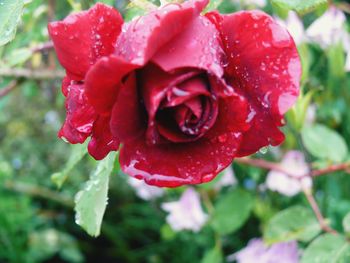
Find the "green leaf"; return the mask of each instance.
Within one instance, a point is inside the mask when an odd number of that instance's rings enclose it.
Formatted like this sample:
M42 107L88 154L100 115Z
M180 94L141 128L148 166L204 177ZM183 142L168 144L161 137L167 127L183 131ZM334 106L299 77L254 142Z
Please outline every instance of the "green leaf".
M298 99L296 103L291 110L287 112L287 115L288 123L292 126L298 131L300 131L303 127L305 123L306 115L308 107L310 106L311 100L315 92L312 90L305 94L300 94Z
M313 155L318 158L323 159L327 159L336 162L342 162L346 157L348 153L348 149L345 140L336 132L323 125L317 124L312 126L305 126L301 132L303 143L308 151Z
M213 10L216 10L220 5L223 1L224 0L210 0L208 5L207 6L204 11L204 13L206 13Z
M314 238L315 236L319 234L321 230L319 224L316 219L312 212L308 209L304 207L300 206L295 206L286 209L276 214L268 223L264 232L264 238L266 242L270 244L278 242L283 242L293 240L298 240L302 241L307 242Z
M341 92L340 88L344 82L344 79L346 75L345 69L344 64L345 66L345 58L344 54L345 52L342 43L338 42L328 48L327 53L328 62L327 64L328 68L327 81L327 88L332 90L334 92Z
M344 218L342 223L343 225L344 232L348 235L350 234L350 211Z
M78 144L73 146L72 145L72 150L68 161L65 167L62 172L55 173L51 175L51 180L56 184L58 188L61 188L63 184L67 178L69 174L74 167L87 153L87 149L86 144Z
M125 18L124 18L126 22L128 22L132 20L134 18L140 16L145 15L147 11L139 7L138 7L134 6L136 7L131 7L127 8L127 9L125 13Z
M79 249L77 241L71 236L64 232L58 231L55 229L51 228L49 229L41 230L31 233L30 238L30 245L29 252L30 258L36 262L40 262L48 260L56 254L60 255L62 259L64 259L69 262L76 262L78 263L83 262L83 257Z
M114 162L116 158L116 153L110 153L105 159L99 162L96 170L90 177L89 181L85 185L83 190L79 191L76 195L75 199L76 223L82 227L88 234L95 237L99 235L103 217L107 204L108 198L108 194L109 176L113 170Z
M325 234L315 240L307 247L302 256L301 263L345 263L350 262L350 245L343 236L339 235Z
M12 40L15 36L17 26L20 20L22 13L24 2L23 0L0 0L0 46L1 46L7 43Z
M247 192L242 190L237 189L227 193L220 198L215 205L215 209L213 214L212 223L213 228L220 234L223 235L231 233L240 228L245 222L248 219L254 204L254 200L251 195Z
M223 257L222 252L218 247L214 247L214 248L206 252L202 260L201 259L201 263L222 263L223 261Z
M6 66L11 67L12 67L23 64L25 62L31 57L33 52L28 48L19 48L21 49L16 49L11 52L7 55L5 57L5 61Z
M272 4L283 9L289 10L293 10L301 14L304 14L314 10L319 7L327 4L327 0L271 0Z

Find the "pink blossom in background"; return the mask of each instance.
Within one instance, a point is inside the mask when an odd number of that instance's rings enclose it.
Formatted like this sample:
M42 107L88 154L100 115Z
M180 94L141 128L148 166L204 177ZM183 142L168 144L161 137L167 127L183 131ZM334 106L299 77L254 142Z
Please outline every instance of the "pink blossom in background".
M191 230L195 232L198 232L206 222L208 218L208 214L205 214L201 206L199 194L192 188L188 188L182 195L178 201L168 202L162 204L162 209L169 213L166 219L167 222L171 227L174 231L187 230Z
M215 184L214 188L218 190L222 188L222 187L236 185L237 183L237 179L236 179L234 171L232 167L230 166L223 171L221 177L217 183Z
M306 177L301 180L297 179L309 173L310 170L308 165L305 160L305 157L303 153L299 151L288 151L284 156L280 164L280 167L288 172L289 174L294 176L294 178L280 171L272 170L268 173L266 181L266 185L269 190L276 191L287 196L293 196L297 194L304 188L311 188L312 184L312 178Z
M227 258L228 262L229 261L237 260L237 263L299 263L299 255L297 243L296 241L277 243L271 246L268 246L264 244L262 239L255 238L249 241L247 247L232 255Z
M151 186L147 184L142 180L137 179L132 177L128 177L128 184L134 189L137 196L144 200L150 200L155 199L162 196L164 194L164 190L161 188L153 186Z
M301 19L299 17L296 12L290 11L285 21L279 18L276 18L278 23L286 28L292 36L296 44L298 45L305 41L305 33L304 26Z
M306 34L311 41L319 44L322 48L326 48L341 41L344 45L348 45L347 41L348 35L344 27L346 19L344 13L340 10L334 7L330 7L321 17L317 19L310 25L306 31Z

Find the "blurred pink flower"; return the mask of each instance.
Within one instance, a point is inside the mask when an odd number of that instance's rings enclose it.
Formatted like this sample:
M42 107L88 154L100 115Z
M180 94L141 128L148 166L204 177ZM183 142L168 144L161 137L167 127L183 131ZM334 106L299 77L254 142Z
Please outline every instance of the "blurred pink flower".
M344 13L340 10L332 6L319 18L312 23L306 31L306 35L308 36L310 40L319 44L322 48L326 48L330 46L339 42L343 43L345 49L348 44L347 42L348 34L344 28L344 26L346 19Z
M299 17L295 12L291 11L290 11L285 21L279 18L276 18L279 24L285 27L289 32L292 36L294 40L297 45L301 44L305 39L305 33L304 26L301 19Z
M223 171L221 176L219 180L215 185L214 188L218 190L219 189L226 186L236 185L237 184L237 180L235 176L233 168L230 166Z
M311 188L312 184L312 178L306 177L301 180L297 179L309 173L310 170L308 165L305 160L304 154L302 152L293 150L286 153L280 164L280 167L285 170L288 171L289 175L279 171L273 170L270 171L267 176L266 183L267 188L273 191L276 191L284 195L289 196L293 196L297 194L304 188ZM292 174L294 178L290 176Z
M229 262L230 261L237 260L238 263L291 263L299 263L299 255L297 243L296 241L285 242L281 243L277 243L271 246L268 246L264 244L262 239L252 239L245 248L227 258Z
M169 224L174 231L187 230L191 230L195 232L198 232L206 222L208 217L203 211L201 206L199 194L192 188L188 188L182 195L178 201L163 203L162 205L162 209L170 213L168 215L166 218L167 223Z
M164 190L161 188L153 186L147 184L142 180L137 179L132 177L128 177L128 184L133 188L134 188L136 195L142 199L146 200L150 200L155 199L163 195L164 194Z

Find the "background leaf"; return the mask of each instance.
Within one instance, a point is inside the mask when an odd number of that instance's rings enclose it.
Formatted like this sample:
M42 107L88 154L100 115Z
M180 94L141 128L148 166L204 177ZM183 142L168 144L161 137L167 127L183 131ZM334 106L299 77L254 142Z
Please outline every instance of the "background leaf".
M251 212L254 203L254 199L252 197L248 192L238 189L231 191L220 197L216 204L212 220L212 225L214 229L222 235L231 233L240 228L248 218Z
M339 235L325 234L315 240L307 247L302 256L301 263L345 263L349 262L350 256L350 245L343 236Z
M343 222L343 226L344 232L348 234L349 236L350 232L350 211L344 218L342 224Z
M67 178L69 174L74 167L87 153L87 145L86 143L84 144L78 144L71 147L71 153L68 161L63 171L52 174L51 177L52 181L56 184L58 188L61 188L64 182Z
M336 162L342 162L346 157L348 153L348 148L346 143L344 139L336 132L323 125L317 124L312 126L306 126L302 129L301 134L303 143L308 151L313 155L318 158L323 159L327 159Z
M107 204L108 199L107 194L108 194L109 176L113 169L116 153L110 153L106 158L99 162L96 170L91 176L89 180L85 185L84 189L77 193L75 199L76 223L82 227L89 235L93 236L97 236L100 234L100 230L103 217Z
M201 259L201 263L222 263L223 261L223 257L222 252L218 247L214 247L214 248L206 252L202 260Z
M321 230L319 225L311 210L301 206L295 206L286 209L276 214L268 223L266 228L264 232L264 238L267 243L273 243L289 241L294 240L298 240L302 241L307 242L314 238Z
M23 0L0 0L0 46L5 44L12 40L15 36L17 26L20 20L23 8L24 3Z
M327 4L327 0L271 0L272 4L273 4L281 8L289 10L293 10L299 13L303 14L311 11L319 7Z

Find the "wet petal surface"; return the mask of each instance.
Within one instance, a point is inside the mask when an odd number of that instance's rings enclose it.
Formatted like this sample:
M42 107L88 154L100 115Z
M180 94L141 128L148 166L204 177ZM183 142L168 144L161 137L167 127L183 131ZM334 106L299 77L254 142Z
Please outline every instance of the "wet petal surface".
M58 58L61 64L66 70L70 78L76 80L82 80L91 65L95 63L98 58L111 54L113 52L116 39L121 31L121 27L123 23L123 19L117 10L102 4L97 4L87 11L80 12L69 16L62 21L53 22L49 24L48 28L50 36L53 41Z

